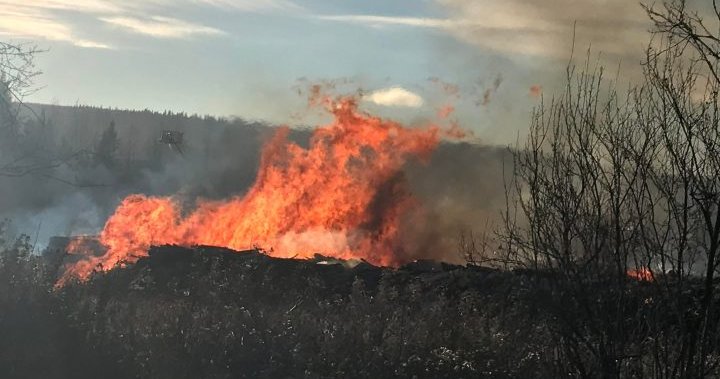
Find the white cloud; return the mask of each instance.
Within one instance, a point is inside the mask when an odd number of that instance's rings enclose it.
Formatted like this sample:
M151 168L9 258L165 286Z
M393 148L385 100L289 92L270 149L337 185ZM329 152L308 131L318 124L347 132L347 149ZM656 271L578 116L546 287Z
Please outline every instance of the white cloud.
M88 13L103 13L118 12L122 9L121 6L122 2L117 2L106 0L26 0L22 1L12 0L0 0L0 9L5 9L8 7L13 7L40 10L67 10Z
M448 19L428 18L404 17L376 16L374 15L325 15L316 17L322 20L355 23L371 26L394 25L436 28L448 28L452 26L454 22Z
M214 6L216 7L238 11L247 12L283 11L297 11L303 9L292 1L284 0L194 0L195 3Z
M378 105L400 107L408 107L417 108L423 105L424 102L421 96L400 87L391 87L385 89L377 90L363 97L363 100L371 102Z
M108 43L93 40L82 36L82 27L76 15L81 15L138 33L158 38L186 38L196 35L221 35L225 32L211 26L202 25L189 20L147 15L171 14L174 9L194 9L200 7L213 7L240 12L280 12L295 11L303 9L290 0L20 0L0 0L0 35L4 38L16 38L67 42L80 47L93 48L110 48Z
M110 24L128 29L134 32L147 35L158 38L188 38L195 35L221 35L226 33L218 29L177 19L157 16L148 19L144 19L129 17L105 17L99 18L103 21Z
M87 40L77 39L73 41L74 45L79 46L77 47L91 48L108 49L112 49L112 47L106 44L98 42Z
M66 10L85 13L104 14L113 14L126 13L130 11L136 11L149 10L155 8L175 8L190 5L211 6L248 12L279 11L301 9L293 1L287 0L25 0L21 2L16 0L0 0L0 7L7 5L21 5L28 8L51 10Z
M93 48L110 48L107 44L78 37L69 26L56 20L50 15L39 9L32 9L21 6L15 6L4 3L0 3L0 35L6 36L11 38L44 39L54 41L61 41L70 43L80 47Z

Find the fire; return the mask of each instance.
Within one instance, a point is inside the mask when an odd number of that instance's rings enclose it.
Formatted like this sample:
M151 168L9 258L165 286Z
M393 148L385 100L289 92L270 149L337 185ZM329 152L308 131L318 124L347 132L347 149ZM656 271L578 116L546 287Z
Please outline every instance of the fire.
M175 198L132 195L123 200L115 212L108 220L99 237L108 252L98 257L87 254L85 259L67 269L59 285L71 278L85 279L95 270L107 270L126 262L131 263L146 255L149 247L154 244L201 245L223 246L238 250L261 246L270 256L308 258L317 253L344 259L362 259L377 265L396 265L402 262L401 221L410 216L416 201L408 190L402 172L403 165L410 159L427 160L438 144L443 133L458 135L457 126L445 131L436 126L421 128L407 128L397 123L358 112L356 101L350 97L327 102L327 107L334 117L334 122L315 130L308 149L287 140L288 129L282 129L264 146L256 182L245 195L222 201L199 200L191 211L185 211Z
M437 117L442 119L446 119L447 118L455 111L455 107L451 105L445 105L437 110Z
M538 85L532 85L529 89L529 93L530 97L537 98L541 96L542 94L542 86Z
M646 267L639 267L641 268L632 269L627 271L628 278L629 277L639 281L654 281L654 275L650 269Z
M67 245L66 250L71 254L84 254L92 252L96 249L94 245L97 240L92 236L78 236L71 239Z

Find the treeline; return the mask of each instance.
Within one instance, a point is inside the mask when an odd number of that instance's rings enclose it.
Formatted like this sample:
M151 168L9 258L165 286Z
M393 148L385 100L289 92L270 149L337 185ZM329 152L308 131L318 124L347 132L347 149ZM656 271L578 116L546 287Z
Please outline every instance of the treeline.
M7 101L6 106L9 116L0 129L0 184L3 188L3 195L0 199L0 219L11 218L18 233L33 234L43 245L51 236L90 233L98 231L121 198L129 194L169 195L183 192L190 200L195 197L220 198L243 192L252 184L258 164L259 153L265 139L273 132L271 127L260 123L250 123L238 119L230 121L211 117L190 117L180 114L124 111L84 107L62 107L31 104L27 105ZM182 146L171 146L160 139L163 130L177 131L184 134Z
M250 129L267 132L273 126L262 122L251 122L236 118L231 119L206 115L191 115L181 112L141 110L130 110L79 105L73 106L60 106L41 104L26 104L27 108L21 110L20 116L27 120L37 118L46 125L50 137L56 144L77 150L88 149L95 153L108 152L108 148L117 162L147 161L158 157L157 152L163 130L177 131L187 135L188 149L194 149L204 153L214 148L216 143L226 140L237 142L238 135ZM115 146L98 146L103 135L111 127L116 134ZM255 136L251 133L244 138L251 139ZM239 132L233 136L232 131Z

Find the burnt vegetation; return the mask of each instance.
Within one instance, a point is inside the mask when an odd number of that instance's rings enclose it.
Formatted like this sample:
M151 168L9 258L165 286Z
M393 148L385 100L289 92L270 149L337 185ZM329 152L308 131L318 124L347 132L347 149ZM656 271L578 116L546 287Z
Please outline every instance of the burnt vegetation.
M59 262L51 246L43 256L35 253L36 238L11 233L7 222L0 225L0 373L9 378L137 378L322 377L513 378L715 378L720 376L720 296L717 291L720 260L720 40L720 12L715 5L705 19L680 0L646 8L654 25L652 41L645 53L642 82L623 92L588 55L583 65L567 67L566 84L553 99L544 99L534 113L528 137L508 152L465 145L443 145L438 153L445 165L456 157L480 156L500 162L508 156L497 189L478 190L490 201L504 199L503 211L494 224L444 225L442 231L463 229L453 248L466 264L461 266L422 260L394 269L331 260L319 255L315 260L272 259L259 251L235 252L217 247L154 246L146 258L91 277L90 281L54 288ZM24 106L22 96L35 72L28 57L38 51L24 47L0 46L16 76L5 76L3 136L0 177L42 182L42 189L102 187L92 192L97 205L128 192L173 193L184 187L187 196L221 197L250 185L257 162L257 142L269 133L266 125L137 111L160 131L170 122L190 135L188 140L207 142L190 147L185 164L174 151L159 152L151 138L144 153L132 149L142 143L121 141L143 135L121 129L133 123L127 112L104 110L93 113L74 108ZM43 111L65 113L77 137L79 128L93 128L88 115L101 114L106 129L84 144L50 143L41 137L52 119ZM416 178L420 194L449 190ZM242 151L228 161L214 155L220 151ZM439 168L443 182L452 182L454 170ZM247 150L218 145L245 140ZM463 170L481 179L487 171ZM446 258L451 254L443 251L427 257ZM198 131L197 124L220 132ZM479 203L486 216L489 203ZM297 131L296 141L308 136Z
M150 256L130 266L93 277L88 283L76 283L51 292L52 282L11 283L26 292L3 285L3 294L18 294L4 309L14 310L1 318L3 330L15 331L4 339L4 350L16 353L4 356L5 372L14 377L151 377L156 378L295 377L506 377L555 377L564 375L562 342L557 333L568 320L555 318L554 308L566 305L567 297L551 285L554 274L456 266L423 260L397 269L379 268L363 263L351 267L319 257L315 260L285 260L270 258L257 251L239 253L212 247L188 248L165 246L151 249ZM9 253L6 268L25 274L22 278L41 277L46 267L43 260L23 253L22 242ZM628 319L636 320L638 314L652 314L653 305L643 301L650 291L647 283L633 282L632 289L637 305ZM602 295L609 302L614 301L611 290Z

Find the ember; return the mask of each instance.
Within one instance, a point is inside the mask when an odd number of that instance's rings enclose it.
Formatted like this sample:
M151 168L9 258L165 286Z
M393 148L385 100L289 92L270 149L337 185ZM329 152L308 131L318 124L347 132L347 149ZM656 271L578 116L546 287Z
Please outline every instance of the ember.
M654 276L652 272L652 271L645 267L641 267L636 269L628 270L627 275L631 278L635 279L639 281L652 281L654 280Z

